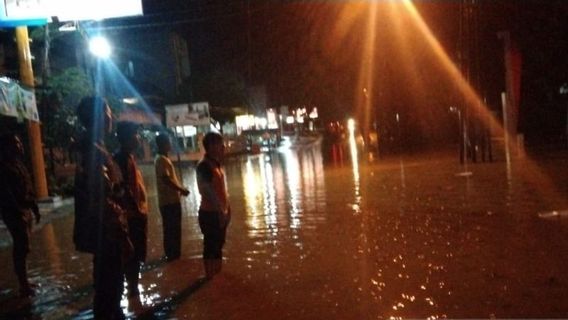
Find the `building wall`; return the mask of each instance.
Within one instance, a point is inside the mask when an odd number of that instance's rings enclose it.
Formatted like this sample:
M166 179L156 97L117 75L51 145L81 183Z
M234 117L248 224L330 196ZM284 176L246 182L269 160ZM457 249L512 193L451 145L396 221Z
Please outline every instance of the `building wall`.
M119 55L117 63L122 71L138 82L151 84L159 88L167 100L173 98L177 93L177 89L183 79L189 76L189 61L186 42L175 33L167 31L157 31L146 30L138 32L130 31L117 34L112 38L120 39L120 51L116 53Z

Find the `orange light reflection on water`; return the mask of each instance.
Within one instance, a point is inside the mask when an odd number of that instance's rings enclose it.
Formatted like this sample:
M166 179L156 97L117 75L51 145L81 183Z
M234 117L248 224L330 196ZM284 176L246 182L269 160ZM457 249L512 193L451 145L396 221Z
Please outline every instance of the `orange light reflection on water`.
M363 45L362 57L361 58L359 73L358 85L355 92L358 120L360 123L360 127L362 134L367 134L369 131L372 115L372 108L373 104L372 100L374 90L375 78L375 60L377 44L376 42L377 36L377 23L378 1L370 1L369 6L366 34L366 40Z
M249 230L251 236L255 236L260 230L264 230L266 226L265 225L261 218L264 213L259 211L258 196L261 192L261 187L262 185L260 177L257 170L254 170L252 160L249 158L245 164L244 173L242 176L243 180L244 194L248 219L246 220L251 227Z
M301 186L300 182L301 176L301 169L298 157L295 151L288 149L283 153L285 162L286 181L287 183L289 195L290 215L290 228L295 229L300 228L301 224L300 216L302 211L300 206L301 198Z
M357 144L355 136L355 123L351 118L348 122L348 141L352 164L353 178L354 186L355 202L353 205L353 209L357 214L360 210L360 185L359 162Z
M285 149L277 153L267 154L248 158L242 165L243 200L245 204L247 217L246 222L250 227L248 233L253 238L265 235L277 236L281 230L288 230L294 232L307 224L319 223L323 217L318 215L325 212L326 200L323 160L319 151L310 151L306 152L290 149ZM307 216L306 212L315 213Z

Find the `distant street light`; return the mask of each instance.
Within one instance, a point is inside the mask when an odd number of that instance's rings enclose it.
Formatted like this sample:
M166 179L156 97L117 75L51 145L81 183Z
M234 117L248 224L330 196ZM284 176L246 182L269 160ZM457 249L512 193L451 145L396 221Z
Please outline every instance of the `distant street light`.
M92 38L91 38L89 42L89 49L93 55L97 57L102 59L106 59L110 57L112 50L110 44L107 39L101 36L96 36Z
M354 134L355 128L355 123L354 119L350 119L352 118L348 119L347 123L348 129L350 135Z

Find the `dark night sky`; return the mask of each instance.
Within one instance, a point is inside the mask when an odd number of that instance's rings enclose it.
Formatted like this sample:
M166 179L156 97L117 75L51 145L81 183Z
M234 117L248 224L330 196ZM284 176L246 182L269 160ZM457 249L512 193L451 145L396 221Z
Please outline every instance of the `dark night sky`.
M359 67L365 42L363 33L367 11L345 11L348 2L302 2L252 1L249 7L246 1L185 1L145 0L144 5L145 15L154 16L175 12L187 22L179 25L189 41L192 69L195 76L220 68L241 74L249 85L266 84L272 105L319 105L330 118L343 118L354 109L357 93ZM568 61L565 57L568 47L568 2L562 1L481 1L477 8L480 14L476 33L479 37L479 48L472 56L472 72L479 75L479 81L471 81L493 109L500 110L499 94L504 89L503 49L501 41L496 36L497 30L510 30L520 46L523 56L521 118L520 127L529 134L557 134L566 128L566 97L559 94L559 87L568 81ZM422 121L427 127L430 115L444 112L454 98L451 87L435 57L417 33L405 36L406 52L402 50L393 31L393 17L381 11L379 17L373 82L375 86L374 101L376 108L386 114L394 112L407 115L415 123ZM459 61L459 49L469 40L460 29L460 1L419 1L416 6L453 61ZM338 37L337 27L349 19L349 13L353 13L353 22L343 38ZM413 62L405 58L409 52Z

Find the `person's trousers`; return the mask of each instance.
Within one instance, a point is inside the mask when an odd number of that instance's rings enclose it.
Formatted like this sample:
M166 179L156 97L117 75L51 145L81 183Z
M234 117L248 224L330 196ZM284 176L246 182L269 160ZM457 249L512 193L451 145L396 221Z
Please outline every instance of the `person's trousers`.
M125 276L130 296L137 294L138 290L139 277L141 265L141 263L145 261L147 250L147 215L138 215L133 217L128 218L129 237L134 249L133 255L127 260L125 267Z
M5 213L3 213L3 219L7 228L8 229L13 241L13 246L12 255L15 273L16 273L20 285L27 285L27 273L26 258L30 250L30 241L32 226L32 216L31 211L23 213L15 212Z
M222 249L224 245L226 237L226 231L229 221L220 221L224 216L222 213L210 211L199 210L198 220L200 228L204 236L203 249L203 259L222 259ZM229 219L230 215L225 218Z
M94 256L93 261L94 266L93 271L94 289L95 289L93 310L95 319L124 319L124 315L120 306L123 289L124 271L121 253L120 246L115 244L110 244L101 248L100 252Z
M178 259L181 255L181 203L177 203L159 207L162 218L164 251L168 260L173 260Z

